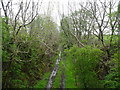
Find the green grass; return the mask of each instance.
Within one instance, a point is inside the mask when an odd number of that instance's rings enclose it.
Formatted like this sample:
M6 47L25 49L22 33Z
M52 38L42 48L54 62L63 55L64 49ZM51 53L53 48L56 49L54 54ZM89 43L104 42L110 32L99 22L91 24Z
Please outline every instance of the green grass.
M57 74L53 83L53 88L59 88L61 83L61 77L63 66L62 65L62 61L60 61L59 66L59 70L58 68Z
M62 82L60 82L61 78L61 72L62 71L58 70L57 74L53 83L53 88L59 88L60 87L60 83Z
M49 77L51 73L50 72L46 72L44 75L42 80L38 81L38 83L33 87L36 88L46 88L49 78Z
M77 86L75 84L75 79L74 70L72 66L74 64L70 62L72 61L66 60L65 65L65 88L77 88Z
M47 72L46 72L43 77L42 80L38 81L36 85L35 84L34 88L46 88L47 84L48 83L51 72L51 71ZM53 57L52 56L50 60L53 60L53 63L52 68L54 68L54 62L55 64L57 57L58 59L58 55L57 55Z
M73 63L71 61L67 60L65 61L61 60L60 62L58 71L53 83L53 88L59 88L61 83L61 76L63 69L65 73L65 88L77 88L77 86L75 84L75 79L74 70L72 66L73 66ZM38 82L35 86L34 88L45 88L48 82L50 74L52 73L50 72L46 72L48 73L45 73L42 80L38 81ZM65 66L63 66L64 63Z
M50 70L50 72L46 72L44 75L42 80L38 81L36 85L35 84L34 88L46 88L47 84L48 83L51 72ZM57 57L58 59L58 55L55 56L50 59L51 61L52 59L54 64L52 66L53 69L55 64ZM56 78L56 82L54 83L56 88L59 88L57 86L59 85L57 85L59 80L58 79L60 78ZM58 75L58 77L59 77L59 76Z

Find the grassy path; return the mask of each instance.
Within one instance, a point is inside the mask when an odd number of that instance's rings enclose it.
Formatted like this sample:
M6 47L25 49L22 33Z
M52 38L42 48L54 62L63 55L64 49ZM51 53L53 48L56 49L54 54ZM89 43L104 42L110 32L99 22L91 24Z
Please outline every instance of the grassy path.
M66 60L66 59L65 57L59 58L58 56L58 60L57 58L55 65L54 64L54 68L52 72L49 72L45 73L45 74L42 80L41 80L36 84L35 88L77 88L75 81L75 77L74 73L73 64L71 61Z

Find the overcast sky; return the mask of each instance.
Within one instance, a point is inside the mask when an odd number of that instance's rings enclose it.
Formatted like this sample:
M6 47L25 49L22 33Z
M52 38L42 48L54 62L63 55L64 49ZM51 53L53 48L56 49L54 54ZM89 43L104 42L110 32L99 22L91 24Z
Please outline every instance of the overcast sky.
M74 12L74 10L78 10L80 7L79 3L82 3L80 2L85 3L87 1L88 2L89 1L93 1L91 2L96 1L100 1L98 0L40 0L38 1L41 2L42 1L41 9L39 10L39 14L48 14L52 16L54 21L55 22L59 25L60 18L60 14L63 14L63 12L66 16L69 12L70 14L70 9L68 5L68 1L71 6L73 10ZM17 3L22 0L11 0L14 2L12 3ZM14 6L14 11L16 11L17 13L18 9L18 8ZM120 0L113 0L111 1L117 2ZM2 0L5 2L10 1L8 0ZM36 2L39 0L37 0L32 0ZM106 0L99 0L103 2ZM23 0L25 3L26 0ZM107 0L105 1L109 1L111 0ZM1 9L1 5L0 3L0 7ZM2 14L3 16L3 11ZM26 1L30 1L28 0Z

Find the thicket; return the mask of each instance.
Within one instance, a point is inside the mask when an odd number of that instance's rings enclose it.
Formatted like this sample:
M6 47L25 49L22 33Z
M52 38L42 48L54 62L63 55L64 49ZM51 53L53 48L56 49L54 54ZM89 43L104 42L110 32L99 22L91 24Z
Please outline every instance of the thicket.
M48 42L45 39L49 39L45 37L47 36L48 38L51 34L46 31L48 29L49 31L50 27L46 26L43 26L47 23L51 23L51 25L54 25L50 19L50 18L45 21L45 18L44 21L41 23L45 23L42 26L47 28L42 32L39 30L42 29L34 25L32 32L33 32L31 37L29 33L27 33L27 29L25 27L21 29L21 31L15 37L13 32L14 32L13 28L10 24L6 24L5 22L6 18L2 18L2 67L3 65L2 70L3 70L2 77L3 82L2 84L3 88L20 88L33 87L36 83L37 81L42 79L45 72L51 71L52 67L52 65L54 61L52 57L55 57L57 49L57 44L53 42L52 44L51 41L53 41L52 37L48 40L49 42ZM40 33L44 33L44 36L41 36L42 38L43 39L41 42L40 38L41 37L37 35ZM47 45L46 43L48 43L50 42L52 46ZM50 49L55 49L54 52ZM26 27L30 30L29 26ZM37 22L39 20L38 18L36 22ZM35 22L35 21L32 23L33 25ZM52 27L55 28L55 27L56 26ZM46 42L43 41L44 40L46 41ZM41 19L42 21L42 16Z
M97 88L101 87L100 80L98 78L97 74L98 70L96 70L97 65L98 65L101 60L101 56L103 52L100 50L95 48L87 47L82 48L76 47L75 46L73 47L68 51L67 52L67 60L72 60L74 69L74 74L76 78L75 78L77 82L78 87L83 88Z
M105 52L97 48L93 48L89 46L86 46L82 48L76 47L78 46L74 46L69 49L70 50L65 50L66 58L67 62L70 62L66 64L69 64L70 63L73 70L69 70L72 71L74 73L74 77L73 77L75 80L76 86L80 88L119 88L120 85L119 80L118 62L118 54L116 53L112 56L111 60L107 62L104 62L104 59L103 58L105 54ZM103 65L104 66L104 64L106 65L106 67L109 67L108 73L104 75L101 74L107 73L104 71L105 67L104 67L102 67ZM103 64L102 65L101 67L101 64L102 63L105 63ZM101 77L105 79L103 79L99 78Z
M109 68L109 72L105 77L104 81L103 79L103 84L105 88L120 88L120 80L119 76L120 78L119 67L120 67L119 62L119 58L118 60L119 56L118 58L119 55L117 51L112 57L111 60L106 64L109 65L110 69Z

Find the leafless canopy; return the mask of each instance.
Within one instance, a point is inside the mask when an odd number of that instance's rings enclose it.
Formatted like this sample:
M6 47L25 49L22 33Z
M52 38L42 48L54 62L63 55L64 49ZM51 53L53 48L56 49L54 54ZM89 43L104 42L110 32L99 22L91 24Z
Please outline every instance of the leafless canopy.
M28 1L26 0L26 2L21 1L15 4L13 4L12 0L9 0L5 6L5 2L2 0L1 0L2 8L4 12L5 18L6 18L5 20L6 24L10 24L8 23L12 24L13 29L14 31L14 35L17 35L21 28L26 26L27 25L28 25L35 19L38 14L39 7L38 3L39 5L39 0L38 2L34 2L30 0ZM17 12L14 12L16 11L17 8ZM13 10L15 9L15 11Z

